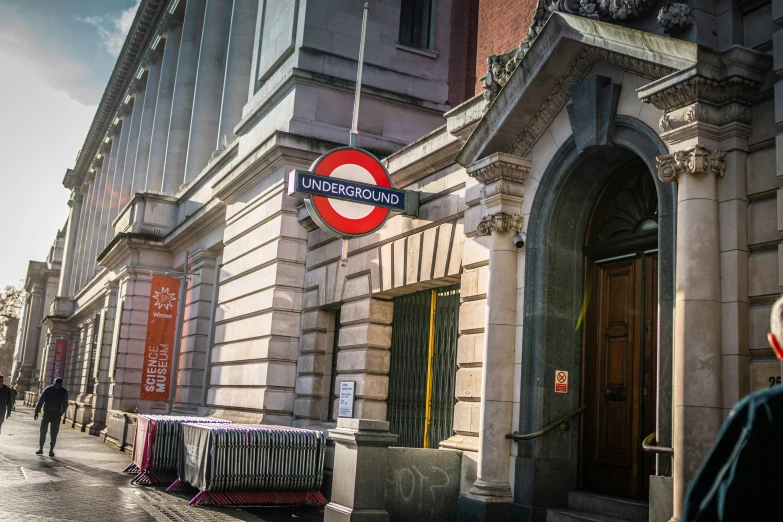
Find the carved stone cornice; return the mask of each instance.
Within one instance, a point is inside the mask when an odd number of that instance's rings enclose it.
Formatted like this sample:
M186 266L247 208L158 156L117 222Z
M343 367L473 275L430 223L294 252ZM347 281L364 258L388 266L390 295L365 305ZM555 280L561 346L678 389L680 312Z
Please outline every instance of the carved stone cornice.
M659 179L663 182L674 182L681 174L714 174L722 178L725 171L725 152L711 150L699 145L696 145L688 149L674 152L668 155L660 156L656 158Z
M729 103L721 107L717 107L703 102L698 102L664 114L659 122L659 126L662 131L669 131L694 122L699 122L708 123L712 125L720 126L735 122L746 124L750 124L752 120L752 110L750 106L736 102Z
M493 231L502 232L511 232L515 234L521 232L523 224L523 216L516 214L511 215L503 212L498 212L493 214L487 215L482 218L477 227L477 234L480 236L490 235Z
M579 53L565 74L558 82L553 90L528 123L524 130L511 147L510 153L525 157L530 151L543 133L550 125L571 97L572 87L583 80L596 63L605 63L628 71L634 74L650 79L659 79L673 72L671 68L642 60L626 55L617 54L606 50L587 46Z
M720 81L707 78L699 75L695 75L680 82L657 91L643 96L642 101L653 105L657 108L669 112L699 102L719 107L732 103L739 103L747 105L752 105L761 84L742 77L731 77Z

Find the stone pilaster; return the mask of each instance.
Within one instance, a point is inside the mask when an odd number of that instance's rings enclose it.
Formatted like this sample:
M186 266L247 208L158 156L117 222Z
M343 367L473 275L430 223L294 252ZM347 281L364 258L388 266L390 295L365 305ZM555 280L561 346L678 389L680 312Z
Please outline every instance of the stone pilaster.
M107 244L114 236L114 231L112 223L118 214L120 207L120 195L122 187L126 155L128 149L128 145L131 123L132 106L124 105L120 110L118 116L122 121L119 139L114 138L117 143L116 153L112 147L112 157L111 168L113 172L111 198L108 207L104 244Z
M486 309L482 347L481 407L479 429L477 478L469 492L463 496L461 513L481 513L481 519L510 520L512 496L510 485L510 468L511 442L504 436L513 430L513 393L517 295L516 286L518 250L512 238L522 230L521 210L524 192L523 183L530 171L530 161L516 156L496 153L468 167L468 174L483 184L481 203L483 216L477 226L478 236L490 236Z
M99 323L98 351L96 355L94 376L95 382L94 394L92 398L92 405L93 415L92 422L87 427L90 434L97 435L105 428L110 381L109 376L109 364L111 359L112 343L114 337L117 300L117 285L113 283L107 283L104 287L103 327L101 331Z
M355 398L353 418L386 421L389 378L390 356L393 309L393 302L371 298L360 300L342 304L340 317L341 323L338 344L335 391L339 390L340 383L346 381L355 381Z
M329 407L332 361L336 354L334 343L335 311L313 308L302 311L301 332L299 339L299 354L297 364L297 371L294 407L294 418L318 421L332 421L328 417Z
M163 192L163 174L174 90L182 32L182 20L169 15L164 15L160 32L165 42L163 53L157 97L155 104L156 108L151 133L146 185L145 191Z
M86 229L88 233L85 236L89 243L88 267L84 283L89 282L95 274L98 268L96 260L99 250L99 242L100 220L102 215L105 210L101 205L101 201L106 190L108 174L108 166L105 158L101 157L96 162L97 167L95 178L93 182L94 187L92 195L92 200L93 208Z
M218 141L218 135L223 85L233 2L222 0L207 0L199 57L185 168L184 184L191 183L207 165Z
M30 296L30 302L28 312L23 351L17 384L18 392L31 391L38 391L36 370L38 358L38 350L41 333L41 322L44 311L44 286L42 281L30 281L27 286L27 291Z
M679 520L685 491L712 447L723 421L721 322L721 290L718 192L718 178L725 173L725 153L698 145L694 145L658 158L658 175L663 182L678 182L676 281L673 396L674 498L674 520Z
M147 82L143 80L134 80L130 93L134 100L130 119L129 132L123 172L123 176L120 191L118 210L121 210L129 201L138 185L135 179L135 166L140 137L140 131L142 119L144 111L145 97Z
M247 101L249 90L257 12L259 3L255 0L234 0L229 40L218 135L216 147L221 150L221 141L225 136L227 143L233 142L235 138L233 128L241 121L243 107Z
M217 254L208 250L199 250L189 257L189 271L185 297L184 312L176 379L172 385L174 390L173 412L183 414L196 414L201 403L205 372L207 367L208 346L214 306L214 286Z
M167 141L165 148L165 161L163 171L163 193L176 194L184 181L185 168L193 107L195 86L199 59L199 52L203 26L206 0L189 0L186 6L178 58Z
M107 139L102 146L106 152L104 164L108 165L106 173L106 182L104 190L99 199L99 203L101 207L101 213L98 222L97 245L96 252L100 253L103 249L109 239L106 229L110 229L111 203L113 193L116 168L116 157L118 153L119 145L122 130L115 125L108 133Z
M141 118L138 143L134 168L134 176L131 194L146 190L146 183L152 134L152 129L155 115L161 72L162 53L158 51L148 51L146 59L148 67L146 82L146 88L144 92L144 106Z
M65 240L65 247L57 295L70 295L71 281L75 264L77 238L80 225L80 219L83 196L79 187L72 190L71 197L68 203L70 208Z
M94 179L89 178L85 180L86 193L82 211L84 224L79 242L82 244L82 253L77 272L74 295L89 281L88 273L91 266L94 261L94 256L92 256L91 242L92 230L90 226L90 221L95 212L95 202L97 194L97 190Z

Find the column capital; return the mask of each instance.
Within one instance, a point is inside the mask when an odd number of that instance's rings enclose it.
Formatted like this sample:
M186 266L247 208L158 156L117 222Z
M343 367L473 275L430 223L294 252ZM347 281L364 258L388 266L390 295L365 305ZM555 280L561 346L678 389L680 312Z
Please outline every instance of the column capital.
M147 54L146 59L148 64L152 65L160 63L163 57L163 51L157 50L149 50Z
M176 16L169 13L165 13L162 18L158 30L159 34L165 38L166 33L170 30L180 27L184 24L184 16Z
M687 149L674 152L668 155L660 156L656 158L659 179L663 182L674 182L681 174L715 174L721 178L725 171L725 152L717 150L711 150L699 145L695 145Z
M487 215L482 218L477 227L477 235L482 236L489 235L493 232L511 232L515 234L521 232L524 220L522 216L517 214L509 214L502 212L498 212L493 214Z
M467 170L468 175L483 184L488 185L501 180L522 183L528 176L530 172L531 162L529 159L514 155L503 153L494 153L487 157L477 161L469 166Z
M132 82L129 91L130 94L136 94L140 91L144 91L146 88L147 82L146 77L143 79L135 78Z

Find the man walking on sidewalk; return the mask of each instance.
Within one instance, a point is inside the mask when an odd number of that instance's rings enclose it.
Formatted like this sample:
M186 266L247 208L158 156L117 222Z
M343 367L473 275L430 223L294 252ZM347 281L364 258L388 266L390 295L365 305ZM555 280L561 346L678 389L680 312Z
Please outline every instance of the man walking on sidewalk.
M58 377L54 380L54 384L46 388L41 395L36 406L33 419L37 420L42 407L44 413L40 428L39 450L35 453L39 455L43 454L43 448L46 438L47 427L49 427L50 433L50 446L49 457L55 457L54 449L61 419L62 414L65 413L68 403L68 394L66 389L62 385L62 379Z
M1 434L3 421L10 416L14 405L14 395L9 387L4 384L4 376L0 375L0 432Z

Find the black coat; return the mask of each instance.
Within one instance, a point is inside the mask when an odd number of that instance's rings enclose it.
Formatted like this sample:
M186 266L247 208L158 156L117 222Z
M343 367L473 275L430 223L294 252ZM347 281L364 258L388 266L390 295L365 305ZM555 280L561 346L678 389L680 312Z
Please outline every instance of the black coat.
M4 418L11 413L14 403L14 394L8 386L4 384L0 389L0 413Z
M783 386L777 386L751 394L739 403L725 423L713 449L691 485L685 500L681 522L709 522L768 520L777 520L781 513L780 500L783 483L780 473L783 464Z
M44 413L48 413L52 414L61 415L66 411L68 404L68 394L66 389L61 386L57 387L54 383L46 388L41 395L37 403L35 410L36 415L43 409Z

